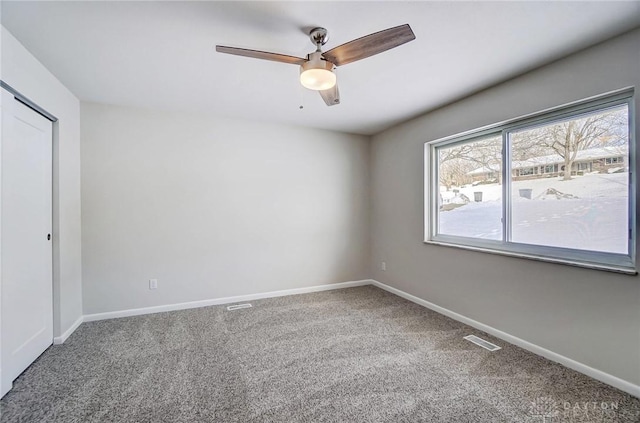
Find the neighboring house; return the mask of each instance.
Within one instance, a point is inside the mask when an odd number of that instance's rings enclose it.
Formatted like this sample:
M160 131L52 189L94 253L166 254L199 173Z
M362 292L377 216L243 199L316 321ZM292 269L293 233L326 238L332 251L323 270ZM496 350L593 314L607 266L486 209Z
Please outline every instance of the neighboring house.
M469 172L465 175L471 176L473 182L497 180L500 172L499 166L497 164L495 168L484 166Z
M627 146L597 148L579 151L572 165L572 175L578 175L593 172L605 173L614 168L628 168L628 150ZM512 162L512 180L519 180L558 176L564 173L565 161L561 156L556 154L532 158L525 160ZM466 173L472 178L473 182L490 181L498 178L499 169L494 169L485 166Z

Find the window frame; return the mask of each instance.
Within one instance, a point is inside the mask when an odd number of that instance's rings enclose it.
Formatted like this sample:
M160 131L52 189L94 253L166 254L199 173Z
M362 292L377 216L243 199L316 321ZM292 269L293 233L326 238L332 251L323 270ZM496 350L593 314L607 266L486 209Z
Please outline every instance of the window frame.
M425 150L424 243L472 250L564 264L636 275L636 175L635 113L634 88L626 88L620 90L502 122L425 143ZM578 118L582 115L616 107L626 104L628 113L628 166L629 170L628 199L628 228L630 232L628 243L628 254L619 254L511 242L511 195L512 175L510 151L508 137L511 132L543 126L565 119ZM439 214L438 206L439 188L438 149L488 138L494 136L500 136L502 140L502 239L496 240L438 234Z

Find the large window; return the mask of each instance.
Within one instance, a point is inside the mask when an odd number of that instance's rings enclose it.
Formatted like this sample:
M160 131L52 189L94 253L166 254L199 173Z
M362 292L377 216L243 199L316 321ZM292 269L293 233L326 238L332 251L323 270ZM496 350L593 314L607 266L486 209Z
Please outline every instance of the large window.
M634 147L630 122L631 92L619 94L496 126L492 128L425 144L428 154L426 214L426 241L625 272L635 272L635 228L633 167Z

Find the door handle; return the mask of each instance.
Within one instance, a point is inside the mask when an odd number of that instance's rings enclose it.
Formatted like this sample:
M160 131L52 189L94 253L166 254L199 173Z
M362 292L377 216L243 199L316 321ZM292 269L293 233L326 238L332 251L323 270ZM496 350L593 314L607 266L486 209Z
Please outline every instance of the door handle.
M47 240L51 240L51 234L47 234Z

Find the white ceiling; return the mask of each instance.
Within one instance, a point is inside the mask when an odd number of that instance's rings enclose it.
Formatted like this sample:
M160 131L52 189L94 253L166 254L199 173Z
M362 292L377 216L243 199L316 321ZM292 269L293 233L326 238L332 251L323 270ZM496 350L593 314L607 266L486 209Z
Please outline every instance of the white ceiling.
M218 115L323 128L354 133L371 134L560 57L640 25L640 2L330 2L22 2L2 1L2 24L17 38L81 100L138 107L210 113ZM325 26L331 34L325 50L367 34L409 22L418 39L388 52L337 69L342 104L327 108L318 94L300 87L297 66L215 53L215 44L220 44L304 56L314 49L304 31L313 26Z

